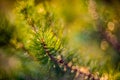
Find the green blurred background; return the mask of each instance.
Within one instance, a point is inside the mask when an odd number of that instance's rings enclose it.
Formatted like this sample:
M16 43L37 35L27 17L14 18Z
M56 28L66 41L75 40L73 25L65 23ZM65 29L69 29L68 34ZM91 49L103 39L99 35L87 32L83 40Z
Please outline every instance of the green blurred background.
M66 42L65 47L70 49L71 50L77 49L77 53L79 54L79 60L73 59L75 63L76 64L80 66L86 66L91 71L97 72L99 75L105 78L104 80L120 80L120 54L119 50L118 50L120 46L118 46L118 49L114 48L112 44L103 37L102 37L100 32L99 31L98 25L103 27L105 31L109 32L110 36L113 36L113 38L117 39L120 44L120 37L119 33L120 31L120 11L119 6L120 8L120 1L118 0L35 0L35 4L38 8L38 12L40 13L44 13L44 11L42 8L41 3L46 2L52 6L53 8L52 12L53 11L61 22L62 25L64 29L62 36L63 36L67 38L64 42ZM39 64L35 61L32 58L23 48L23 44L20 42L24 42L25 39L27 39L26 35L28 36L30 35L27 35L28 28L23 27L24 23L23 22L18 20L18 24L16 19L20 18L16 16L16 14L13 10L15 9L17 5L17 1L19 2L19 0L4 0L0 0L0 79L3 80L53 80L58 80L52 70L48 72L45 68L48 66L43 66ZM23 25L19 25L20 21ZM114 39L113 42L115 42Z

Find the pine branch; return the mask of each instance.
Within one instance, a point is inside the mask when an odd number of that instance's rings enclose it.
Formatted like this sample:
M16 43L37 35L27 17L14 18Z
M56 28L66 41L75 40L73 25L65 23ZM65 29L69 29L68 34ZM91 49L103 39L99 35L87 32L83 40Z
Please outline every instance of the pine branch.
M70 64L66 62L62 57L58 59L56 58L52 55L47 47L47 45L44 40L44 38L42 39L39 38L39 40L46 54L51 60L52 61L57 64L60 65L62 65L62 67L66 68L66 69L71 71L72 73L72 71L78 76L74 79L76 80L81 78L81 75L85 75L83 76L87 78L85 79L96 80L101 80L97 77L93 77L95 76L93 74L89 72L88 74L81 71L80 72L80 68L76 68L76 67L72 65L68 65ZM38 33L36 27L34 23L35 22L31 20L33 19L29 19L29 21L28 21L30 26L32 27L36 35Z
M40 27L40 29L43 29L43 31L40 32L37 28L38 28L35 23L34 19L32 19L29 15L28 17L28 13L26 7L21 10L23 14L26 21L27 21L27 25L28 23L30 27L31 26L34 32L35 38L36 36L34 43L37 43L38 41L39 44L35 46L32 47L41 46L37 48L39 51L39 52L36 56L35 55L36 59L40 59L42 61L41 59L45 60L44 59L43 55L44 56L46 57L44 58L49 58L53 63L59 65L59 67L61 66L67 70L69 70L75 74L76 74L75 80L77 80L81 78L83 75L84 77L84 78L92 80L100 80L100 79L99 77L95 77L92 73L88 72L90 73L86 73L82 71L80 70L82 69L75 67L77 66L72 65L65 61L61 56L61 58L57 58L53 55L56 55L56 52L54 52L54 54L50 51L51 47L50 49L46 40L47 38L47 37L45 38L44 34L48 32L46 31L50 29L49 27L50 23L46 26L48 26L47 29L44 30L44 28L45 27ZM52 51L58 50L57 51L60 49L59 45L57 49L56 50L56 46L55 46L57 42L58 42L56 38L55 39L55 40L52 39L56 36L52 33L53 38L52 36L51 39L49 42L53 41L55 43L51 43L55 45L52 47L54 47ZM45 56L46 54L47 56L47 57ZM43 36L40 36L41 35Z
M75 79L78 79L82 76L80 75L84 75L84 76L88 78L86 79L97 80L101 80L99 78L93 77L95 76L91 73L87 74L79 70L81 69L77 68L74 68L76 67L72 65L68 65L70 64L66 62L61 58L62 59L57 59L53 57L55 56L52 56L46 46L47 46L44 41L43 39L41 43L46 53L52 61L58 64L63 66L64 67L68 69L66 70L74 71L72 72L77 73L77 78Z

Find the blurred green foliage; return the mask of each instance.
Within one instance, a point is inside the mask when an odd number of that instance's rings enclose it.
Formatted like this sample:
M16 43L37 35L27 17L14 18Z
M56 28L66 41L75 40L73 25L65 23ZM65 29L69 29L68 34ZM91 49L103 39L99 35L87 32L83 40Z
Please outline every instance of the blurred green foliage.
M13 35L14 29L14 28L6 18L4 14L1 12L0 15L0 46L3 46L9 44L9 42Z
M120 29L120 19L119 0L73 0L35 0L19 0L13 4L14 0L11 3L9 0L1 1L0 12L0 79L5 80L43 80L73 80L75 74L69 71L65 71L65 68L60 65L55 63L50 60L49 56L47 56L45 50L48 50L56 59L60 56L67 62L73 65L87 68L91 72L99 76L101 80L120 80L120 56L119 54L120 46L114 47L115 45L111 43L120 43L120 37L119 33ZM101 27L110 37L107 40L106 38L100 31ZM43 39L46 45L42 44ZM8 7L13 5L12 9ZM113 42L108 41L111 39ZM6 4L10 4L7 7ZM111 37L115 39L110 38Z

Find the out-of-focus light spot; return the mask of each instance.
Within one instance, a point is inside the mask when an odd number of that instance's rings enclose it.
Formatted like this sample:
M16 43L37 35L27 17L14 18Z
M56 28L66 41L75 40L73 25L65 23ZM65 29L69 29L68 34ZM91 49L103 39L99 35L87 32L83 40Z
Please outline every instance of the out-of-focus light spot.
M83 72L87 74L89 74L90 73L88 68L86 67L82 67L79 69L82 73Z
M54 68L57 66L53 65L53 69Z
M69 62L68 65L70 68L72 66L72 62Z
M27 40L26 43L29 44L30 42L30 40Z
M39 4L37 9L38 13L40 13L45 14L46 12L44 7L42 7L44 6L40 4L40 6Z
M89 12L94 20L96 20L100 17L99 16L97 12L96 6L96 2L93 0L89 0L89 3L88 8Z
M98 79L99 73L100 72L96 72L94 75L95 78Z
M77 68L74 66L72 66L73 71L75 69Z
M45 11L44 8L39 8L38 13L43 13Z
M102 80L108 80L108 74L103 74L101 78L99 79Z
M73 71L75 70L71 70L71 73L75 72Z
M57 59L61 60L61 56L59 55L58 54Z
M29 54L26 52L23 54L27 57L29 57Z
M107 27L108 25L108 30L113 31L115 27L114 23L112 22L108 22Z
M102 41L100 46L102 50L106 50L108 47L109 46L107 41L104 40Z

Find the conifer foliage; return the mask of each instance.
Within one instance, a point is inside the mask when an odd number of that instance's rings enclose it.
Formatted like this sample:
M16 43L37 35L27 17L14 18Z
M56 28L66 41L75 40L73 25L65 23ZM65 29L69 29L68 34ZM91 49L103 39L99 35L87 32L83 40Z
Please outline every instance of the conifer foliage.
M62 29L61 25L57 25L57 21L59 22L61 22L58 20L54 18L56 18L54 12L51 12L53 11L48 9L48 8L52 9L48 3L46 1L41 3L42 7L41 9L43 9L42 13L38 13L36 7L37 6L33 4L35 3L33 2L29 0L30 1L23 1L19 2L19 4L17 8L20 11L18 11L22 18L22 22L23 20L27 26L28 24L29 29L31 29L32 33L31 31L30 35L34 37L30 38L30 42L26 48L27 48L30 54L32 54L37 61L41 64L45 66L48 66L50 70L51 69L54 68L55 71L57 71L56 74L57 76L62 77L63 77L63 74L68 73L69 73L69 77L71 75L73 75L73 79L72 77L71 79L79 80L81 78L82 80L82 75L84 79L95 80L99 80L98 76L95 77L92 73L88 72L86 73L80 70L80 68L75 66L70 63L70 59L68 63L66 58L66 61L64 57L62 54L64 50L64 46L61 42L62 38L63 37L58 35L63 34L58 31ZM59 28L59 30L56 30L55 32L55 28ZM77 53L73 53L73 55L75 54ZM27 44L25 43L24 43L25 45ZM26 33L29 34L28 32ZM72 55L71 56L72 58Z
M105 0L48 0L19 0L15 1L14 6L7 4L13 4L8 0L1 0L0 5L0 80L120 80L120 69L119 65L120 55L119 56L120 49L119 24L119 1L109 0L111 1ZM12 6L9 8L7 7ZM15 0L10 0L13 1Z

